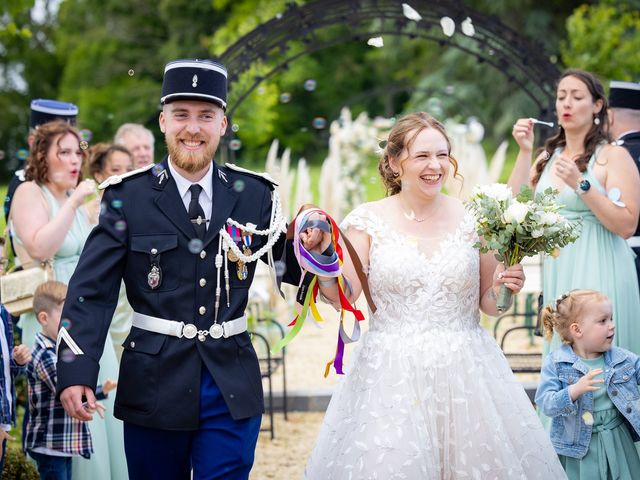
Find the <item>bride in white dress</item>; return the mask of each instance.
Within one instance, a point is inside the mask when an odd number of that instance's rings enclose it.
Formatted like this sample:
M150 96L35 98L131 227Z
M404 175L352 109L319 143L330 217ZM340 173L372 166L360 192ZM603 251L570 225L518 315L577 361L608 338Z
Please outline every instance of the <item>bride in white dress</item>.
M479 255L473 217L459 201L440 192L454 160L450 155L450 145L442 124L425 113L414 113L399 120L392 131L378 167L390 195L380 201L364 204L352 211L342 224L363 263L377 312L370 316L370 328L358 346L352 365L332 397L315 447L306 467L305 478L315 480L370 479L546 479L566 478L553 447L521 385L515 378L494 339L479 324L480 310L496 316L496 294L501 284L518 293L524 284L524 274L520 265L505 270L491 254ZM316 251L323 251L329 239L315 228L300 235L307 246L317 243ZM351 300L357 299L362 289L351 263L345 260L343 273L351 285ZM324 277L321 291L328 299L337 299L337 287Z

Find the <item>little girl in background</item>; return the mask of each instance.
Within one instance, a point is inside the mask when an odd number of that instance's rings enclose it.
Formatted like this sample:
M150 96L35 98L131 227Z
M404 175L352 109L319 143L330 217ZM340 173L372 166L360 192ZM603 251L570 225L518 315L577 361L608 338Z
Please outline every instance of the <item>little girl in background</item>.
M535 401L544 414L552 418L550 434L552 443L570 480L602 479L640 479L640 459L633 442L640 440L640 393L638 389L640 382L640 357L629 351L612 345L615 329L612 317L612 304L605 295L597 291L580 289L568 292L543 309L542 314L545 336L550 339L555 329L564 343L545 359Z

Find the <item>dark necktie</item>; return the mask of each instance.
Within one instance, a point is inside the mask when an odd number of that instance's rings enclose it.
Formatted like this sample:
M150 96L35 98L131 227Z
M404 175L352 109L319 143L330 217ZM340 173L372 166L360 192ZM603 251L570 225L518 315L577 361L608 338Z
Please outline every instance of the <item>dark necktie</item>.
M195 230L200 239L204 238L206 231L206 220L203 209L199 203L199 196L202 188L199 184L194 184L189 187L191 194L191 198L188 211L188 214Z

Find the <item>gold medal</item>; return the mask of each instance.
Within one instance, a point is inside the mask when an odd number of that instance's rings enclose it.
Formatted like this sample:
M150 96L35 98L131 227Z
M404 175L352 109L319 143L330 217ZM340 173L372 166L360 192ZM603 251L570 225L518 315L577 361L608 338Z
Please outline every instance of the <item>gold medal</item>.
M243 250L243 254L246 256L250 256L252 255L252 251L251 250L248 246L244 246Z
M248 276L248 269L245 263L241 261L237 261L237 275L238 279L242 281L245 280Z
M228 260L231 262L236 262L240 259L232 249L229 249L227 255Z

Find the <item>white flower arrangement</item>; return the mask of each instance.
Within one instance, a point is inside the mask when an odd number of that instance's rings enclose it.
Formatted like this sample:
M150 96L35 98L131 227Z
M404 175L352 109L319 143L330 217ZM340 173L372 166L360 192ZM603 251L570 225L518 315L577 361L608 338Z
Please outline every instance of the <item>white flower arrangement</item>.
M497 259L507 267L517 264L525 257L542 253L557 256L561 248L575 241L579 237L580 221L571 222L558 213L561 207L556 203L557 191L550 188L533 196L532 190L526 186L522 188L519 194L514 198L510 187L503 184L476 186L466 206L476 215L476 231L484 241L475 245L483 253L494 251ZM511 302L511 291L502 286L497 307L500 313L507 309Z

